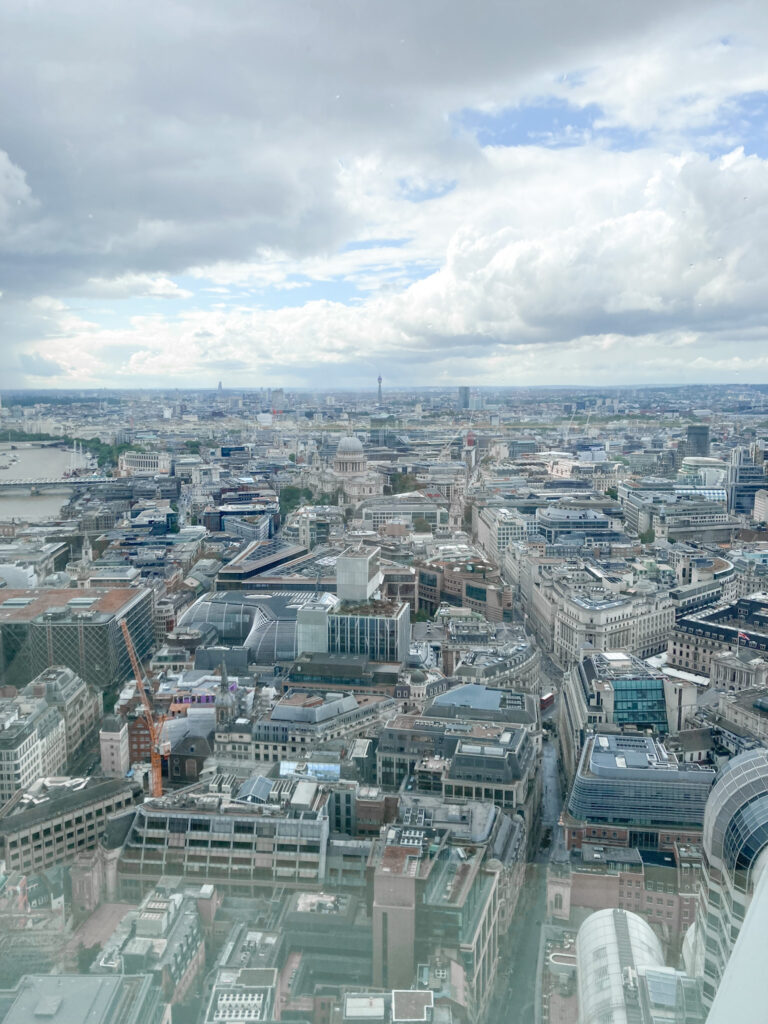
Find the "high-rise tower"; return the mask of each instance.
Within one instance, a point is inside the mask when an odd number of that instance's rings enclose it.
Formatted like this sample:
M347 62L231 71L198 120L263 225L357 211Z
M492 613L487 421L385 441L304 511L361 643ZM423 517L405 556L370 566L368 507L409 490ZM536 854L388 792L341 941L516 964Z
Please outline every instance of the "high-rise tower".
M378 377L378 403L381 407L382 403L382 378L380 374Z

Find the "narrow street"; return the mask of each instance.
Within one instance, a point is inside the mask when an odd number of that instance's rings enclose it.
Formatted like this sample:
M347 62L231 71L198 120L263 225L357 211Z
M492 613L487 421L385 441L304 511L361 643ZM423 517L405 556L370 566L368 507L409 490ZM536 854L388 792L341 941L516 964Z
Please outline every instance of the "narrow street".
M489 1024L531 1024L535 1016L536 973L537 969L541 926L546 914L546 884L547 866L551 845L547 844L538 851L526 870L526 883L514 921L502 945L496 993L488 1017ZM561 808L561 795L555 743L548 739L543 745L541 768L542 776L542 833L546 838L548 829L554 840Z

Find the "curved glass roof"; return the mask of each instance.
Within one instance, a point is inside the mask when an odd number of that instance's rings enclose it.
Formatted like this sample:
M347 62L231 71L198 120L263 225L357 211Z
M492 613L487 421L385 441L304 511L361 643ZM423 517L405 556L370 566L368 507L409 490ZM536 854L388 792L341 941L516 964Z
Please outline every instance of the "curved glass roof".
M625 972L627 968L664 967L664 959L660 941L649 924L635 913L614 909L607 909L591 914L579 928L576 942L579 1001L579 1020L584 1024L621 1023L629 1020L626 1001Z
M329 607L335 606L336 600L333 595L304 592L279 591L270 593L249 593L241 591L221 591L202 596L182 616L179 623L180 628L199 628L204 625L213 626L217 634L217 645L244 647L248 649L250 662L258 664L271 664L277 661L294 659L296 655L296 620L298 609L308 602L326 599Z
M748 870L768 843L768 750L760 749L746 752L731 760L718 775L708 800L704 820L703 843L709 861L733 876L737 870Z

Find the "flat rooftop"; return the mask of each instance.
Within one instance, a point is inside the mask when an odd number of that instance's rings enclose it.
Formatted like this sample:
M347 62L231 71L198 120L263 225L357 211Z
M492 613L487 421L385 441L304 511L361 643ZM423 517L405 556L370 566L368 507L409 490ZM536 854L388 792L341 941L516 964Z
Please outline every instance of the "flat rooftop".
M75 614L81 612L94 612L109 616L119 612L139 595L146 593L144 589L132 588L89 589L85 591L69 589L58 589L38 588L26 590L0 590L0 624L7 622L28 622L40 615L55 609L60 609Z
M64 813L113 796L117 794L134 792L134 800L141 792L141 787L124 779L67 779L70 784L52 785L30 801L15 804L0 817L0 835L21 830L48 820L55 815Z
M20 981L17 994L2 1024L29 1024L34 1021L44 1021L48 1024L117 1024L124 1018L120 1008L131 1004L148 981L147 976L67 975L27 975Z

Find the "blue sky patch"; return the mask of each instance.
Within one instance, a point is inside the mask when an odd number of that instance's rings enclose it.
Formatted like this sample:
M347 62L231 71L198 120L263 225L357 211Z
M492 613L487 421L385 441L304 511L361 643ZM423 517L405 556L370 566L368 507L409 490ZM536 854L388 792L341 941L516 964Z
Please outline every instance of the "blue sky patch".
M514 107L508 107L492 113L468 108L455 115L454 122L459 130L472 134L481 146L501 146L505 147L537 145L555 149L579 146L591 141L601 142L612 149L629 150L640 148L646 143L646 137L626 127L608 127L601 125L605 111L597 104L587 104L580 107L554 97Z
M441 197L453 191L457 184L457 180L443 180L421 181L403 178L398 181L399 194L405 199L414 202L422 202Z
M348 242L342 247L340 251L345 252L379 248L400 248L412 239L405 237L400 238L377 238Z
M690 138L701 144L706 150L714 155L729 152L739 145L743 146L746 155L754 155L763 159L768 158L768 91L755 91L735 97L726 104L722 105L714 122L704 128L694 130L688 133Z

